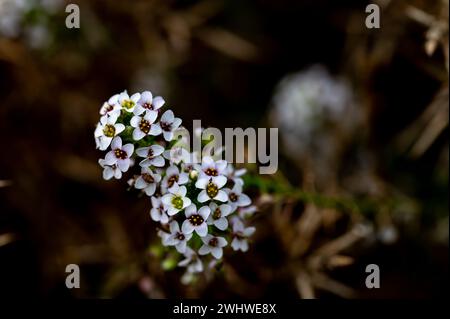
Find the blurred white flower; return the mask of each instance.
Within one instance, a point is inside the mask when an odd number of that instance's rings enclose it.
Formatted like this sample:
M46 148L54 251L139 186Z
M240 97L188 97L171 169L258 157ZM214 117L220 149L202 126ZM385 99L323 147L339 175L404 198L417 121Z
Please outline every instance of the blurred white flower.
M180 230L180 229L179 225L177 221L172 221L170 224L170 234L163 243L166 246L175 246L178 252L183 253L185 253L187 245L187 241L192 237L192 233L186 233Z
M174 184L171 188L168 189L169 193L164 195L162 198L163 203L167 205L168 209L167 212L170 217L176 214L181 210L191 205L191 201L186 195L187 191L185 186L178 186L178 184Z
M231 214L232 209L231 206L227 205L228 204L223 204L219 206L216 203L212 202L208 205L211 211L211 213L207 221L208 226L209 225L213 225L218 228L218 229L223 231L224 230L228 227L228 220L226 217Z
M210 253L212 254L214 258L218 259L222 258L223 253L223 249L227 244L226 238L213 236L209 234L202 238L203 244L199 250L199 255L205 255Z
M160 122L160 126L162 130L164 138L166 141L170 141L173 139L174 135L174 131L181 125L182 121L181 119L174 117L173 111L169 110L168 109L161 117Z
M287 151L287 155L297 158L303 156L309 152L314 152L318 149L325 150L329 147L333 148L333 143L337 130L347 134L351 133L360 122L361 118L360 111L355 103L351 88L345 80L331 76L325 68L319 65L315 65L304 71L289 75L282 79L275 91L273 98L273 107L270 118L273 124L279 128L284 145Z
M233 239L231 243L231 247L235 250L240 250L244 252L248 251L248 243L247 238L251 236L255 231L255 227L249 227L245 228L243 223L238 218L234 218L233 221L233 233L232 235Z
M163 167L165 164L164 158L160 155L164 152L164 147L163 147L159 145L155 144L147 147L143 147L136 149L136 155L145 159L138 164L142 167L148 167L152 166L159 167Z
M155 192L157 184L160 182L161 178L162 177L158 174L154 174L152 170L146 167L142 167L141 170L141 174L136 180L134 185L136 189L140 189L144 191L145 192L147 196L152 196Z
M97 143L97 147L101 150L106 150L112 142L113 138L121 133L125 130L125 126L121 123L116 123L116 118L112 117L102 116L99 123L97 125L96 129L94 133Z
M186 220L183 222L182 227L183 232L187 233L191 233L195 231L200 237L206 236L208 232L208 228L206 222L211 212L209 206L204 206L197 210L196 205L192 204L185 209Z
M134 110L134 114L136 115L140 115L145 112L153 111L157 111L159 109L163 106L165 102L163 98L159 96L153 98L152 92L148 91L144 91L141 95Z
M152 196L151 199L152 207L150 213L152 220L159 222L163 224L167 224L169 220L169 218L167 214L166 213L166 207L165 205L159 197Z
M134 150L134 145L130 144L122 145L122 139L117 136L112 140L111 147L112 150L106 154L104 163L107 165L116 165L123 172L127 171L131 164L130 156L131 156Z

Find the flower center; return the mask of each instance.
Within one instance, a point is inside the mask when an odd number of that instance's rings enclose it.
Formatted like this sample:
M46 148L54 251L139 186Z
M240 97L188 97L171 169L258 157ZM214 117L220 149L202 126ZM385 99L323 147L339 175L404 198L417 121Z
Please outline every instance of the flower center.
M133 106L134 108L135 102L131 100L125 100L122 102L122 106L127 109L131 109Z
M234 193L230 193L229 196L230 201L232 202L236 202L238 199L238 195Z
M145 173L141 175L143 176L142 177L145 182L149 184L154 183L154 179L150 174L146 173Z
M149 122L150 121L148 121L144 119L142 119L139 125L140 130L146 134L150 131L150 126L151 126Z
M174 175L169 178L167 183L168 183L169 188L173 186L175 182L178 182L179 178L179 176L178 175Z
M216 237L212 237L214 238L211 238L209 242L208 241L209 246L216 247L218 244L218 239Z
M172 126L172 124L171 123L161 122L160 123L161 129L165 131L169 131L170 133Z
M233 237L237 238L237 239L241 240L245 239L245 236L241 233L243 232L238 231L238 232L233 233Z
M190 216L189 215L188 219L190 223L194 226L200 226L204 221L203 217L198 214L194 214Z
M219 190L218 189L217 185L211 182L209 182L206 188L207 195L211 198L213 198L217 195Z
M116 157L116 158L121 159L123 160L127 158L127 153L124 151L120 149L116 149L115 148L114 153Z
M178 232L176 236L176 237L178 240L183 241L185 239L185 235L183 233L179 232Z
M171 202L174 208L179 209L179 210L183 208L183 198L182 200L181 196L175 196L173 197Z
M153 105L151 104L152 103L146 102L142 104L142 107L146 109L152 110L153 109Z
M147 157L150 159L154 157L154 153L152 148L149 148L148 152Z
M222 214L220 208L216 208L216 209L213 213L213 217L212 215L213 219L215 219L216 220L221 218Z
M103 130L104 135L107 137L114 137L115 135L115 129L114 125L108 124L106 124Z
M209 176L218 176L218 171L214 168L209 168L205 170L205 174Z
M109 104L105 107L105 112L107 113L113 110L114 106Z

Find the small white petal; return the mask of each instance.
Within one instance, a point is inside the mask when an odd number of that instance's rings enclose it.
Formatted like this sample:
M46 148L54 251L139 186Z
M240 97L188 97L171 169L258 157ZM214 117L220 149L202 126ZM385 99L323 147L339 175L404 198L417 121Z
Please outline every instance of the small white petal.
M211 253L216 259L220 259L222 257L223 253L223 252L222 248L216 247L215 247L211 249Z
M211 251L211 247L207 245L202 245L198 252L199 255L206 255L210 253Z
M170 206L167 211L167 214L170 216L172 216L178 213L180 211L172 206Z
M112 140L111 147L113 150L117 149L121 149L122 147L122 139L119 137L117 136Z
M128 157L130 157L133 153L134 149L134 145L132 144L127 144L122 147L122 150L126 152Z
M204 206L202 207L198 210L198 214L205 220L207 220L211 212L210 208L208 206Z
M228 226L228 222L226 218L222 217L223 218L220 218L214 221L214 223L215 227L216 227L220 230L225 230Z
M119 159L117 162L117 166L122 172L126 172L128 169L130 165L130 159L126 158L127 159Z
M121 133L125 130L125 126L123 124L119 123L118 123L116 124L115 125L115 134L117 135Z
M130 121L130 125L133 127L139 127L139 125L141 121L142 118L139 116L133 116Z
M154 208L152 208L150 212L151 219L157 222L160 221L161 215L158 209Z
M196 213L196 206L193 204L186 207L185 212L185 216L188 217Z
M216 176L212 178L212 181L216 184L218 188L222 188L227 182L227 178L225 176L221 175L218 175L220 176Z
M143 176L139 176L136 180L136 181L134 185L136 189L143 189L147 187L148 185L144 180L142 177Z
M144 119L151 123L151 124L154 123L157 117L158 113L155 111L150 110L148 111L147 111L144 117Z
M199 226L195 227L195 230L197 234L201 237L203 237L207 235L208 233L208 228L206 223L204 223Z
M174 234L178 232L179 232L180 228L179 229L179 225L177 221L172 221L169 226L170 230L171 233Z
M221 237L217 237L218 242L218 246L221 247L225 247L227 244L227 242L225 238Z
M140 157L146 158L148 154L148 152L150 148L151 147L140 147L142 148L137 148L136 150L136 154Z
M105 167L105 169L103 171L103 178L106 180L108 180L112 178L114 174L114 172L112 168L110 167Z
M163 131L163 136L166 141L170 142L173 138L174 135L173 132Z
M186 234L190 234L194 231L194 227L192 225L188 220L185 220L182 225L182 232Z
M163 122L172 123L174 119L174 115L173 111L169 110L168 110L162 115L161 120Z
M137 141L137 140L141 140L142 138L146 136L147 135L138 128L135 128L133 132L133 139Z
M195 185L196 187L201 189L205 189L208 183L209 183L209 179L207 178L200 178L196 181Z
M159 109L160 108L164 105L165 102L163 98L159 96L157 96L153 99L152 104L155 110Z
M186 250L186 243L187 245L186 241L182 241L178 243L175 247L179 253L184 253Z
M210 200L210 199L205 190L202 190L199 194L197 198L197 201L201 203L203 203L209 200Z
M171 203L173 195L171 194L167 194L163 196L162 199L161 199L163 203L167 205L171 205Z
M247 195L243 194L241 194L240 193L239 198L237 202L238 206L242 206L241 207L250 205L251 204L251 200L250 199Z
M228 201L228 197L226 193L224 191L220 190L219 190L217 195L213 198L218 201L224 202Z
M156 136L161 134L162 132L162 130L159 124L152 124L150 128L149 135Z
M151 196L155 193L156 189L156 184L154 183L150 184L149 186L145 188L145 192L147 196Z

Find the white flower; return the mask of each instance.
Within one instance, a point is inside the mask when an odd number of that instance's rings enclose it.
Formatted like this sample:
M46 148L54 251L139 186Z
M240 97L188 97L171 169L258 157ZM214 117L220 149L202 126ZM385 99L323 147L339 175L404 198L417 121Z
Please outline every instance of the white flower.
M162 242L164 242L170 235L170 234L164 231L160 230L158 230L157 235L157 236L161 238Z
M153 98L152 93L149 91L144 91L141 95L133 112L134 112L135 115L140 115L145 112L152 111L156 111L163 106L165 102L163 98L159 96Z
M257 207L254 205L250 205L252 206L243 207L239 207L237 211L240 218L244 219L250 217L257 211Z
M172 163L174 164L178 164L182 162L186 163L190 162L191 158L191 154L183 147L174 146L169 150L164 151L163 156L167 159Z
M220 189L226 184L227 180L225 176L221 175L216 177L204 178L199 178L195 184L196 187L203 190L198 194L197 200L201 203L211 200L216 200L221 202L225 202L229 199L225 191Z
M242 185L238 183L236 183L231 190L229 189L224 189L224 190L227 194L229 199L228 204L231 205L233 213L238 207L243 207L247 206L251 204L251 202L250 198L246 195L242 193Z
M205 255L209 253L211 253L212 254L214 258L219 259L222 257L223 253L223 247L227 246L227 241L222 237L216 237L209 234L202 238L203 244L199 250L199 255Z
M130 121L130 125L135 128L133 131L133 140L139 140L148 135L156 136L161 134L161 128L159 124L155 123L157 116L157 112L149 111L143 116L133 116Z
M236 170L232 164L228 164L224 173L227 178L231 180L235 183L239 183L239 184L243 185L244 183L241 177L242 176L246 173L246 169L245 168L239 169Z
M138 164L142 167L150 167L148 166L162 167L165 165L165 161L163 157L161 155L164 151L164 147L163 147L159 145L155 144L148 147L143 147L136 149L136 155L145 159Z
M171 110L167 110L161 117L160 122L160 126L162 130L164 138L167 142L172 140L174 136L174 132L181 124L182 120L179 118L175 118L173 113Z
M169 220L168 216L166 213L166 207L162 201L161 198L152 196L151 199L152 207L150 211L150 215L152 219L156 222L160 222L163 224L167 224Z
M168 167L166 171L166 175L163 179L161 185L163 189L167 189L171 188L175 184L182 185L187 183L189 178L187 174L183 172L180 172L177 166L172 165Z
M155 192L157 184L161 180L161 176L158 174L154 174L151 169L142 166L141 171L141 175L137 178L135 183L134 185L136 189L140 189L144 190L147 196L152 196Z
M122 173L120 169L115 164L113 165L106 165L104 159L99 159L99 161L98 161L101 167L104 168L103 173L103 178L106 180L108 180L112 178L113 177L117 179L119 179L122 177Z
M219 206L216 203L212 202L209 205L211 212L211 213L207 221L208 226L209 225L213 225L218 228L218 229L223 231L224 230L228 227L228 221L226 217L231 214L231 210L232 210L231 206L227 205L228 204L223 204Z
M225 171L227 166L227 161L223 160L214 161L210 156L204 156L202 159L201 170L200 174L201 174L200 178L210 179L211 177L214 181L215 178L225 175Z
M178 266L183 267L187 267L187 271L190 273L198 273L203 271L203 265L197 253L189 247L187 247L184 254L185 258L178 263Z
M116 165L123 172L127 171L131 164L130 156L131 156L134 150L134 144L127 144L122 146L122 139L117 136L112 140L111 147L112 150L106 154L104 163L111 166Z
M115 123L117 119L113 117L102 116L98 124L94 133L95 139L96 137L97 147L101 150L106 150L110 145L113 138L118 135L125 130L125 126L120 123Z
M168 209L167 212L169 216L173 216L181 210L191 205L191 200L186 197L187 190L185 186L178 186L178 184L174 184L171 188L168 189L169 193L163 196L162 199L163 203L167 205Z
M119 103L125 111L129 112L133 112L135 107L137 103L140 98L140 94L138 93L133 94L130 98L126 90L119 95L118 100Z
M245 228L243 223L237 218L233 219L233 239L231 243L232 248L236 251L239 250L246 252L248 249L248 245L247 238L252 235L255 231L255 227L249 227Z
M186 219L182 225L182 229L184 233L191 233L194 231L201 237L206 236L208 232L208 228L206 222L211 212L209 206L203 206L197 211L196 207L193 203L185 209L185 213Z
M101 108L99 113L103 116L109 117L113 119L114 119L114 123L120 115L121 113L121 107L118 101L119 97L119 94L117 94L113 96L106 102L104 102Z
M192 233L184 233L182 230L181 232L177 221L172 221L170 224L170 234L163 243L163 245L168 246L175 246L178 252L183 253L185 253L187 245L187 241L192 237Z

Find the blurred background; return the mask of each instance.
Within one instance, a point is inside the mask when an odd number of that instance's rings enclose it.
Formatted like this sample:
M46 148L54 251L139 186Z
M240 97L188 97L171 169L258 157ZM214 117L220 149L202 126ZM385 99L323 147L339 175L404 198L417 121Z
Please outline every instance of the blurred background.
M285 0L224 1L206 0L69 1L80 5L81 29L66 29L65 0L0 0L0 296L45 296L63 298L162 298L166 297L251 298L435 298L448 293L448 170L449 166L448 113L448 0L373 0L381 9L381 29L365 28L367 1ZM280 151L278 172L271 176L258 176L256 168L248 165L247 192L259 209L250 220L257 228L248 252L225 255L225 264L215 273L187 286L179 282L183 269L170 269L158 244L154 222L149 218L150 202L127 189L126 181L103 181L97 160L102 154L96 150L93 134L101 104L112 95L126 89L130 92L149 90L164 97L168 105L189 129L193 119L201 119L204 127L279 127ZM66 264L79 264L81 271L81 288L69 290L65 287ZM366 265L376 263L381 269L381 288L368 290L365 285Z

